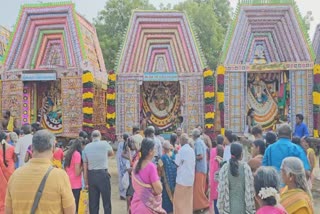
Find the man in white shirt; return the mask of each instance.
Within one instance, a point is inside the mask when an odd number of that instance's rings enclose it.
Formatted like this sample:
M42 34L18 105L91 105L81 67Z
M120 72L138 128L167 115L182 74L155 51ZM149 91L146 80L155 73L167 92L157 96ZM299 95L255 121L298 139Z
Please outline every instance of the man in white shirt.
M177 166L177 171L176 184L173 201L174 211L175 214L193 214L193 187L195 175L195 154L194 150L190 147L189 143L189 139L187 134L181 134L181 143L182 147L181 148L176 156L175 162Z
M24 134L24 136L20 138L19 139L16 145L15 149L15 153L19 158L19 167L22 167L25 163L25 158L28 148L32 143L33 135L31 134L32 130L32 129L31 125L23 125L22 128L21 128Z

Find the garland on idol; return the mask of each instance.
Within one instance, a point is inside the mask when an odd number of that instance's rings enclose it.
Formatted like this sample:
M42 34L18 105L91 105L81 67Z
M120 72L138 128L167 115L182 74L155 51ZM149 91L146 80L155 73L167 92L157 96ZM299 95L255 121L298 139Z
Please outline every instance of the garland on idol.
M203 73L204 81L204 101L205 105L204 109L205 117L205 127L206 133L212 140L215 136L214 123L215 119L214 106L215 99L214 86L215 80L213 71L209 69L205 69Z

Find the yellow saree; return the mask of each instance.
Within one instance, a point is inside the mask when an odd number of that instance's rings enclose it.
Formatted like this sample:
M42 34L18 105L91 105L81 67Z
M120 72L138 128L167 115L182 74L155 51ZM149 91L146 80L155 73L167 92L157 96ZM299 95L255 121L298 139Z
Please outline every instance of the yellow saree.
M281 204L289 214L313 214L313 208L312 201L310 197L307 193L300 189L294 189L285 191L281 194L281 198L280 202Z

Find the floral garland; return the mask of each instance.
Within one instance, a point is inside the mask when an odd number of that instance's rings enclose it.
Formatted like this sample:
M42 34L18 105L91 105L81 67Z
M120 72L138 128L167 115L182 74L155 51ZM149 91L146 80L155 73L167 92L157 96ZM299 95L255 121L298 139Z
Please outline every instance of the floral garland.
M313 97L313 104L314 122L314 131L313 135L315 138L319 138L319 129L320 111L320 65L318 64L317 63L314 67L314 78Z
M214 128L214 118L215 120L214 107L215 98L214 87L214 81L215 83L214 77L214 73L213 71L209 69L205 69L203 73L204 81L204 96L205 106L204 110L205 116L205 126L206 134L212 139L216 138L215 137Z
M107 96L107 112L106 117L107 139L111 140L115 140L116 139L115 128L116 115L115 106L116 93L115 91L116 75L114 71L113 70L109 72L108 77Z
M89 133L91 133L93 130L93 116L92 118L93 112L93 103L94 91L93 84L94 78L91 72L89 71L84 71L82 76L83 90L82 98L83 100L83 130Z
M225 129L224 124L224 88L224 78L226 70L226 69L224 66L220 65L217 69L217 83L218 87L217 92L217 100L220 112L220 116L221 130L221 134L224 134Z

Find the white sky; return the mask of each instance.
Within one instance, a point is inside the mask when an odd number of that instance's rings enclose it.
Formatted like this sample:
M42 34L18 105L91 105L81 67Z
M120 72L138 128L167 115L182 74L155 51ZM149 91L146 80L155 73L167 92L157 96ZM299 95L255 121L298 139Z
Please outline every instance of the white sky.
M56 2L60 0L0 0L0 24L12 30L15 23L21 5L25 3L53 2ZM86 17L90 21L97 16L98 11L104 7L106 0L71 0L76 4L76 8L78 12ZM320 22L320 12L318 11L320 7L320 0L296 0L300 9L302 15L305 15L308 11L312 11L314 20L311 24L311 28L309 34L312 40L314 33L316 25ZM157 6L161 3L165 4L170 3L173 5L177 3L184 1L182 0L150 0L150 2ZM239 0L230 0L232 6L235 7L238 1Z

